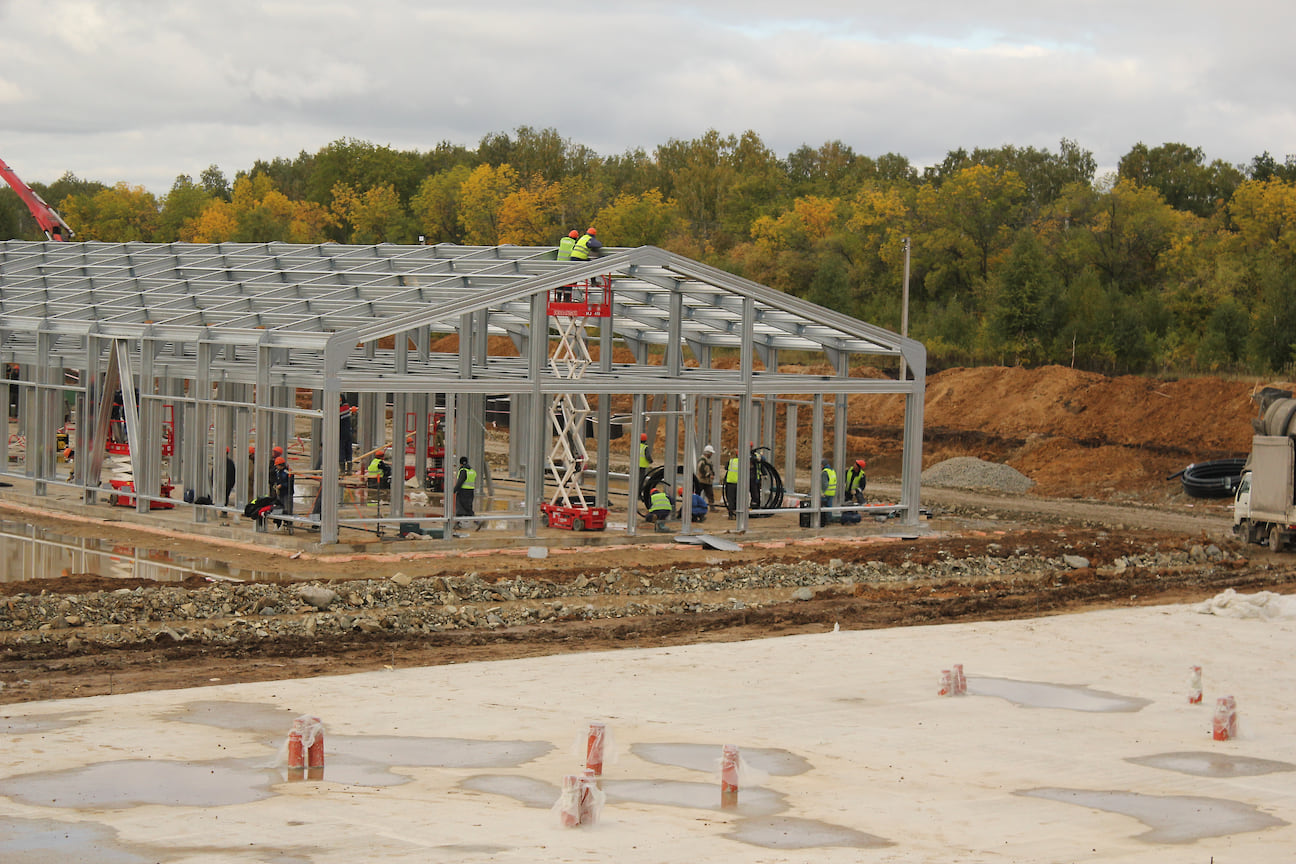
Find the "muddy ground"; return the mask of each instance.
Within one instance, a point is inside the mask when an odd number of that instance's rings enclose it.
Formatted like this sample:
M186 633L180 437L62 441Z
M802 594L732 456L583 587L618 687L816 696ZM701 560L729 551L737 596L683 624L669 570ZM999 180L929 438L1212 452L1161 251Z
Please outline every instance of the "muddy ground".
M935 516L916 540L861 544L858 530L834 525L816 543L746 543L742 553L717 553L699 549L595 548L532 560L517 552L395 561L381 557L297 555L132 534L130 525L72 525L53 517L32 519L58 530L160 548L195 557L214 556L246 569L279 573L284 580L320 580L343 592L346 580L389 578L399 571L412 579L474 572L489 583L523 576L573 586L610 568L632 568L642 573L751 566L781 561L881 561L912 573L907 582L832 584L815 587L811 599L792 599L790 590L732 611L583 620L577 617L524 626L464 629L414 635L358 631L328 638L255 638L230 647L169 639L111 648L85 634L69 645L63 638L26 646L7 641L0 653L0 703L265 680L595 650L741 640L778 635L1013 618L1124 606L1201 601L1224 590L1296 592L1296 557L1229 539L1227 502L1190 500L1168 476L1189 462L1244 454L1250 438L1248 395L1264 381L1115 379L1056 368L948 370L928 379L924 465L962 454L1009 463L1037 482L1026 496L1003 496L974 491L925 489L923 500ZM886 406L851 418L851 450L869 455L873 493L885 495L898 467L897 424ZM131 582L83 573L53 579L0 584L0 616L7 596L45 593L50 599L135 586ZM1090 566L998 578L986 563L1010 548L1027 546L1045 558L1083 554ZM1171 567L1123 567L1121 559L1214 545L1223 553ZM968 561L966 576L930 578L931 563ZM794 530L783 542L806 539Z

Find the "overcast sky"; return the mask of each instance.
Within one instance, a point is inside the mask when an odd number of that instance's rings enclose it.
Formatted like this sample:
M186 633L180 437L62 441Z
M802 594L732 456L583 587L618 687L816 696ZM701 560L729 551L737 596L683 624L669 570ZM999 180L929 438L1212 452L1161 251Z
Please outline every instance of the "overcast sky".
M214 162L230 176L259 158L292 157L347 136L401 149L429 150L444 139L473 149L485 133L547 127L606 156L699 136L711 127L726 135L752 129L779 155L839 138L862 155L898 152L920 166L938 162L950 149L1009 144L1057 150L1060 138L1074 139L1108 170L1136 143L1179 142L1204 149L1207 159L1241 163L1267 150L1279 159L1295 151L1296 5L1289 0L1069 0L911 0L907 2L721 0L551 3L534 0L450 4L433 0L114 0L0 0L0 155L24 180L50 183L68 171L86 179L142 185L161 196L179 173L196 176Z

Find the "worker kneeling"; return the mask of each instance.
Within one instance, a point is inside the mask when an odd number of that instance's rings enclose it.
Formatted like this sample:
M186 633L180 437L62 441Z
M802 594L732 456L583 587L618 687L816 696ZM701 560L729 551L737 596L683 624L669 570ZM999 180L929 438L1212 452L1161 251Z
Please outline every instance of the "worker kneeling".
M669 497L660 487L655 487L651 495L649 511L647 521L656 523L658 532L666 530L665 523L671 518L673 511L673 505Z
M694 490L689 501L691 523L704 521L709 511L709 503L701 492ZM677 498L679 502L681 519L685 500L683 487L678 487L677 492Z

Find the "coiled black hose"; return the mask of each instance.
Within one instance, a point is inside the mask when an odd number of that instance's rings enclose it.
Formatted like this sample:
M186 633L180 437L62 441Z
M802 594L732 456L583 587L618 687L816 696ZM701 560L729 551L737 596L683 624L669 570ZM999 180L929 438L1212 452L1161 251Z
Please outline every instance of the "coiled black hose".
M1191 464L1181 471L1171 475L1167 479L1180 477L1184 492L1191 497L1200 498L1219 498L1232 497L1235 493L1247 460L1243 458L1230 458Z

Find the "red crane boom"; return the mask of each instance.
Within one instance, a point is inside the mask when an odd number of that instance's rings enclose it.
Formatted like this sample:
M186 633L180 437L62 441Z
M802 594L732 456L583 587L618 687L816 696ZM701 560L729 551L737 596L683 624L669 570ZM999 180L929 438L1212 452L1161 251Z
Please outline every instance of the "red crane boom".
M20 179L4 161L0 159L0 175L26 205L48 240L65 241L72 239L74 233L61 216L36 193Z

